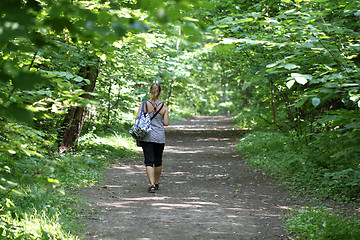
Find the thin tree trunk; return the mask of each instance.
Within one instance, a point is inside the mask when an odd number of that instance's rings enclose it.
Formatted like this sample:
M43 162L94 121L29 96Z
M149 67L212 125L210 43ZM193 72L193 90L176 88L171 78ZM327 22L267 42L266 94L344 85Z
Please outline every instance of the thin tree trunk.
M64 130L61 145L60 143L59 151L60 153L68 151L75 148L75 144L78 140L81 130L83 126L87 110L87 108L83 107L71 107L63 122L62 127ZM98 66L92 65L94 66L88 66L80 68L79 75L86 79L90 80L90 84L86 85L82 88L87 92L93 92L95 87L96 82L99 70ZM88 99L92 99L92 95L88 94L83 94L81 97Z
M110 79L110 82L108 92L108 99L107 114L106 127L108 127L110 122L110 118L111 102L111 97L112 83Z
M277 122L277 116L275 102L275 90L273 81L270 81L271 89L271 106L273 119L273 123L276 124Z
M248 104L247 89L244 89L243 91L242 98L243 102L243 106L247 106Z
M169 108L171 104L171 100L173 91L173 80L170 84L170 87L167 99L167 104Z

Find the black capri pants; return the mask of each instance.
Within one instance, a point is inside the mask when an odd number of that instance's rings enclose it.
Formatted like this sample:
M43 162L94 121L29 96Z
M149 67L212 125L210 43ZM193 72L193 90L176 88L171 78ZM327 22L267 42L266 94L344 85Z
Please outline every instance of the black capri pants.
M157 167L163 166L162 165L162 157L165 144L164 143L146 142L141 142L142 150L143 148L144 158L144 162L146 166Z

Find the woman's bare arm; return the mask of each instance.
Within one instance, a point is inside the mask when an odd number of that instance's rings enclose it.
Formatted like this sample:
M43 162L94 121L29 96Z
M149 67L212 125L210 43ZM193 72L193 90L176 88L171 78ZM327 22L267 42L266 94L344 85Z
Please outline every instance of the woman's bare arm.
M142 105L142 104L139 106L139 107L135 120L139 115L141 111Z
M168 126L170 122L169 119L169 107L168 109L167 105L164 106L165 110L164 115L162 116L164 116L163 120L163 124L164 126Z

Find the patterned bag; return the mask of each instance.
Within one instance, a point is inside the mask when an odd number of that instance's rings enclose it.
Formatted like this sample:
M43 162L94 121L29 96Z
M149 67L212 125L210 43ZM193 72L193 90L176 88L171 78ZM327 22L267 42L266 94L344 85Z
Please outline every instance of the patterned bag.
M139 115L136 119L134 124L131 128L129 132L132 136L132 137L138 141L145 137L147 133L151 130L151 119L148 112L148 108L145 100L142 104L142 106L141 111ZM144 114L144 105L146 107L146 111Z

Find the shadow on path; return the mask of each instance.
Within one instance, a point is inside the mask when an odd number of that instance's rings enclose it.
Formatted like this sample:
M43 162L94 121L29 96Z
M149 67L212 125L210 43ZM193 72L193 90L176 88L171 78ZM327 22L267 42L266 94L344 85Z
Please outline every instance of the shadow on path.
M81 193L91 205L91 211L86 217L87 232L83 239L227 239L287 239L283 227L284 211L296 204L291 198L288 192L272 183L271 179L244 163L241 159L240 153L235 150L235 141L243 135L244 131L234 129L230 117L224 116L215 116L207 117L197 116L189 120L175 123L166 129L167 143L164 154L164 170L161 180L160 190L154 195L147 192L148 185L142 159L142 152L132 164L115 164L111 166L102 183L102 187L95 187L82 190Z

